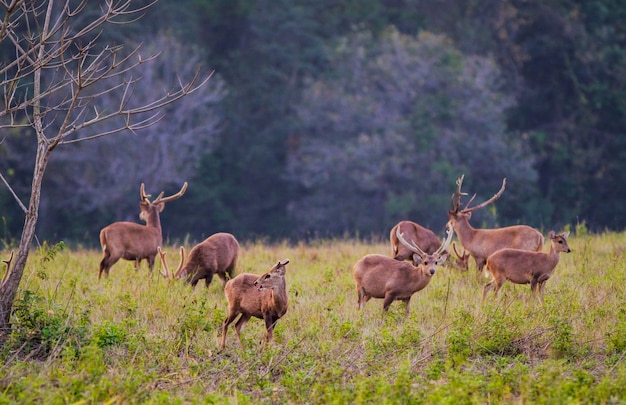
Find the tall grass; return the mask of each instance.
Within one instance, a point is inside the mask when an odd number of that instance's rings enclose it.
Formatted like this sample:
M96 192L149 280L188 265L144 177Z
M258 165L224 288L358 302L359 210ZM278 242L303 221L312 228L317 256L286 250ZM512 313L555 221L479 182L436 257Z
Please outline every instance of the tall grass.
M428 287L414 295L409 316L399 302L393 303L387 315L382 315L382 300L371 299L360 313L356 308L357 297L351 272L354 262L367 253L389 254L387 241L328 240L296 245L255 243L243 243L237 272L264 273L280 259L289 258L287 276L290 304L288 313L277 323L273 341L265 352L260 349L265 330L262 321L251 320L242 331L244 350L239 347L235 332L229 332L226 349L218 351L222 323L228 307L217 277L207 290L201 283L194 290L181 281L161 279L157 270L151 276L144 266L136 273L131 262L117 262L107 280L96 280L100 252L45 246L30 257L12 318L13 332L0 351L0 403L16 403L349 403L623 403L626 399L626 305L624 301L626 233L593 235L570 236L571 254L562 254L554 276L546 283L544 305L531 297L529 285L505 284L497 300L490 294L481 307L482 286L488 281L471 265L468 273L443 266ZM177 261L178 249L172 245L166 248L171 264Z

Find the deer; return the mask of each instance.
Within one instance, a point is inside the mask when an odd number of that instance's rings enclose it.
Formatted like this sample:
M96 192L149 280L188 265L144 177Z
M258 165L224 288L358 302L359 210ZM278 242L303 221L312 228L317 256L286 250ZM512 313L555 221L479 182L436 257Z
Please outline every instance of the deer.
M241 348L244 347L241 338L241 328L253 317L265 320L266 336L264 341L263 348L273 339L273 330L278 320L286 314L288 307L288 301L285 278L286 267L290 259L279 260L268 272L260 276L248 273L242 273L227 282L224 291L228 304L228 314L223 324L220 349L224 350L229 325L239 316L239 318L235 324L235 328Z
M462 253L459 253L456 247L456 243L452 241L452 244L453 250L456 256L454 260L454 266L459 269L465 271L469 270L469 259L471 255L468 253L463 249Z
M456 193L452 197L452 209L448 211L449 219L461 245L474 258L479 272L483 270L488 256L503 248L513 248L531 251L541 251L544 244L544 235L534 228L526 225L519 225L490 229L477 229L472 227L469 221L473 212L486 206L497 200L505 190L506 182L505 178L499 191L489 199L478 205L469 207L476 195L472 197L462 210L461 207L460 197L467 194L461 192L464 175L456 181L457 187Z
M534 252L510 248L501 249L487 257L486 268L493 278L484 286L482 298L483 302L488 292L493 289L495 297L501 287L507 280L515 284L531 284L531 293L539 298L540 302L543 302L544 284L552 275L559 261L561 252L568 253L572 252L567 241L570 232L557 234L550 230L549 236L551 243L549 252Z
M180 263L177 270L172 273L167 269L167 274L161 273L165 278L184 278L194 287L203 278L208 289L214 275L218 275L222 279L224 288L227 281L232 278L234 272L238 261L239 248L239 244L236 238L230 233L217 233L210 236L203 241L194 246L190 252L185 265L184 254L184 250L181 246L181 256ZM164 255L160 257L166 268Z
M151 195L145 193L144 182L140 187L140 219L146 222L145 225L129 222L115 222L103 228L100 233L100 242L104 256L100 263L98 279L100 280L103 273L108 277L110 269L119 259L135 261L135 269L138 270L141 261L146 258L150 271L152 272L158 249L162 244L162 229L159 214L164 208L165 204L181 197L187 189L186 181L179 192L165 198L162 191L151 203L150 199Z
M416 267L420 260L420 254L399 242L397 235L398 230L407 238L414 241L417 246L426 253L431 254L435 252L440 246L440 241L433 231L411 221L400 221L390 230L390 241L392 253L392 257L397 260L403 261L408 259L412 260Z
M453 233L451 226L447 226L447 240L440 244L437 250L431 254L426 253L413 240L408 243L400 229L396 229L396 235L400 243L419 256L418 265L409 262L396 260L388 256L377 254L368 254L357 261L353 268L353 276L355 281L357 293L357 310L362 310L366 302L373 298L383 298L383 314L387 311L392 302L398 300L405 304L405 311L408 316L410 309L410 300L413 294L425 288L430 282L438 267L446 261L448 253L444 253L450 243Z

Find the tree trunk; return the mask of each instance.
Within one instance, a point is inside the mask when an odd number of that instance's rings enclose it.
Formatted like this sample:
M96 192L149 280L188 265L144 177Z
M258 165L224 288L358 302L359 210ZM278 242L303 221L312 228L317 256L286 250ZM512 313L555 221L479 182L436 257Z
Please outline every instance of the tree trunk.
M10 331L10 317L13 305L25 267L29 252L30 246L34 236L37 223L42 181L49 158L50 153L54 147L43 141L42 142L40 137L35 165L31 192L31 196L26 216L16 259L11 269L7 269L8 275L0 286L0 341L7 337Z

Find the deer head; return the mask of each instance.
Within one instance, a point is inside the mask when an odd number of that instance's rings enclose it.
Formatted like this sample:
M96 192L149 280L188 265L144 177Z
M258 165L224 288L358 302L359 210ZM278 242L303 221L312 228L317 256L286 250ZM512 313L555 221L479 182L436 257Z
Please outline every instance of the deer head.
M418 254L421 258L421 264L427 265L428 263L430 274L434 274L436 269L436 265L440 264L442 257L447 258L447 255L441 254L446 250L450 243L454 233L449 222L446 226L447 238L435 252L431 256L425 252L413 241L409 242L405 240L402 232L397 228L396 234L400 242L409 249Z

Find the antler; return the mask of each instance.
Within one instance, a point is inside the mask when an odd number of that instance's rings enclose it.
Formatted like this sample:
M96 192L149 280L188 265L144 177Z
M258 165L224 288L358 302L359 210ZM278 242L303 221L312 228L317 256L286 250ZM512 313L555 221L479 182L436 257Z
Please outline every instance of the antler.
M401 233L399 226L396 230L396 234L398 238L399 241L409 249L416 253L420 254L422 256L427 256L427 253L420 249L414 241L411 241L411 243L408 242L404 239L402 231Z
M492 203L497 200L501 196L505 189L506 183L506 178L504 178L500 190L489 199L480 204L473 207L469 207L477 195L475 193L472 197L462 210L459 210L461 204L460 202L461 196L468 194L466 193L462 193L461 188L464 177L463 174L456 182L457 186L457 190L452 196L452 212L456 213L460 211L460 212L467 213L475 211L487 205Z
M166 203L181 197L185 192L189 183L185 182L179 192L170 196L164 198L163 196L164 192L161 192L155 199L152 204L162 203ZM150 203L149 198L153 195L145 193L145 187L144 183L141 183L140 190L140 196L141 200Z
M500 190L495 194L488 200L476 206L472 207L471 208L466 206L462 211L463 212L472 212L492 203L498 199L499 199L503 192L504 192L506 184L506 178L504 178ZM471 202L474 199L472 198L473 199L469 201Z
M140 198L142 201L149 202L149 198L152 196L150 194L146 194L145 191L145 187L144 183L141 183L140 190Z
M434 255L438 255L445 251L449 245L452 239L454 233L451 225L449 221L446 225L447 238L439 248L434 254Z
M175 273L171 273L167 264L165 256L166 256L166 252L162 251L161 246L157 247L157 248L163 267L165 271L159 270L160 274L166 279L173 278L178 278L179 274L184 266L184 248L182 245L180 248L180 256L181 256L179 265L177 270Z
M464 177L464 175L461 175L461 177L457 179L456 184L457 184L457 188L456 193L452 195L451 199L452 205L452 211L456 213L457 212L459 212L461 196L466 195L467 195L467 193L463 193L461 192L461 188Z
M186 181L179 192L170 196L163 198L163 192L161 192L158 196L153 202L153 204L160 203L166 203L179 198L184 194L187 188L188 184Z

